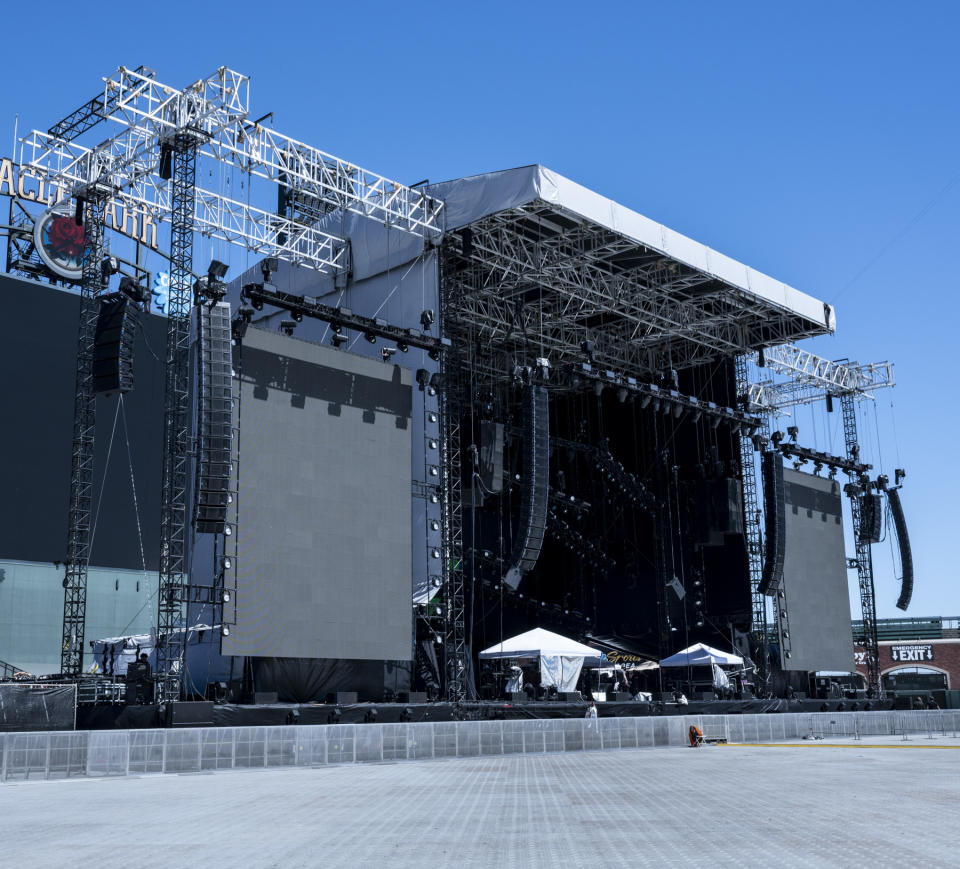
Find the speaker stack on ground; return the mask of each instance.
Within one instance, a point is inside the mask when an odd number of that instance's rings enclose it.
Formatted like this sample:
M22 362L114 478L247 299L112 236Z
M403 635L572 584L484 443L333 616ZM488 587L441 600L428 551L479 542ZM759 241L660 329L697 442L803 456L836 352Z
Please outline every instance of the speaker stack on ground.
M515 537L511 565L504 578L505 583L516 589L525 574L535 566L541 550L546 527L549 485L549 412L548 393L545 387L529 385L524 387L523 403L524 441L523 488L520 516L520 526Z
M198 337L198 414L197 429L198 461L196 495L196 530L202 533L222 533L225 528L231 489L232 397L232 354L230 312L230 303L220 302L199 308Z
M95 393L130 392L134 385L134 345L140 312L138 306L122 294L117 293L102 297L96 324L92 366L93 386Z
M764 452L761 461L761 468L763 487L765 522L765 554L760 589L762 594L773 595L779 590L782 581L785 543L785 492L782 457L776 449Z

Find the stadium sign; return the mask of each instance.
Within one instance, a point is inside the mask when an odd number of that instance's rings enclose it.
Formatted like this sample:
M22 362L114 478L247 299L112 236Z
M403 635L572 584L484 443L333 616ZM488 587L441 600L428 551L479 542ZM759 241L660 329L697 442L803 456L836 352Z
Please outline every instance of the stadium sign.
M913 644L911 645L898 645L890 647L891 660L895 662L910 662L917 663L934 661L934 648L932 644Z

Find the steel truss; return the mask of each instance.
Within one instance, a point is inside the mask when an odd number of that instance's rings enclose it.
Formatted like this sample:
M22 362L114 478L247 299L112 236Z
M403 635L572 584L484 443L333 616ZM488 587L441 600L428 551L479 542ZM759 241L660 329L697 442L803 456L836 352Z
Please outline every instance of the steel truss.
M193 305L193 232L192 211L196 165L196 136L181 132L175 137L172 148L172 169L171 262L167 325L167 345L165 361L165 377L159 585L156 662L158 702L177 700L180 694L186 637L184 600L186 545L187 434L189 399L190 316Z
M863 644L865 648L868 686L877 697L881 694L878 634L876 612L871 543L861 536L861 504L855 487L850 492L850 500L853 532L856 551L856 564L861 605L863 633ZM856 416L856 406L853 395L849 393L841 397L841 404L845 443L849 460L853 463L859 462L859 449Z
M474 326L481 341L494 341L507 351L522 350L526 333L535 328L538 342L554 364L581 359L580 342L592 339L597 364L634 373L691 367L713 359L745 353L762 343L777 343L825 331L809 321L649 249L624 236L540 202L494 214L471 225L462 235L458 280L465 289L456 301L458 319Z
M103 217L104 195L94 190L84 209L83 223L87 241L82 264L82 280L80 290L80 311L77 353L70 496L62 631L61 660L61 674L78 677L83 671L87 578L92 530L91 526L96 402L93 386L93 352L99 307L97 296L103 287L101 264L105 247Z
M464 361L462 356L464 343L454 339L461 325L456 320L454 298L458 290L451 274L449 249L445 249L441 261L441 275L439 320L442 334L453 340L453 347L440 358L440 382L438 399L440 434L441 544L442 569L445 688L447 699L455 703L467 699L467 661L464 566L463 561L463 506L461 449L460 442L462 401L460 374Z
M743 504L744 523L750 578L752 609L752 630L759 653L756 663L758 682L765 689L768 673L768 658L767 653L768 625L766 597L760 590L763 570L763 547L756 476L755 449L751 431L741 430L739 440L741 463L741 488ZM735 377L738 400L746 407L749 400L748 391L750 383L747 356L739 355L736 359ZM769 420L763 416L757 431L762 435L769 436Z

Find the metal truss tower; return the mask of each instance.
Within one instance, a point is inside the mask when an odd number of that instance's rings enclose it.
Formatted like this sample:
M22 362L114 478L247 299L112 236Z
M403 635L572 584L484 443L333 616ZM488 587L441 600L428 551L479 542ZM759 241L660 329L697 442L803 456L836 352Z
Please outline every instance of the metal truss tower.
M765 687L767 678L767 614L766 597L760 590L763 565L762 535L760 525L753 438L749 431L741 430L740 436L741 474L742 495L752 603L752 630L760 653L756 662L760 684ZM736 384L738 400L742 402L745 412L749 411L749 378L748 359L744 354L736 357ZM760 433L769 434L769 419L764 415Z
M165 366L165 380L159 584L156 669L158 676L158 702L180 699L186 633L185 608L186 509L190 316L193 304L193 219L196 167L196 140L190 133L178 133L172 142L171 239L171 262Z
M99 191L93 190L85 202L83 224L87 244L83 256L78 344L77 351L70 496L62 631L61 674L75 676L83 673L83 662L88 564L90 555L95 427L95 399L92 370L94 344L98 309L97 295L102 288L101 265L104 249L103 209L105 200Z
M853 532L856 551L856 560L863 626L863 641L866 651L866 662L869 686L878 697L880 693L879 653L871 543L861 536L861 505L858 495L852 492L850 498ZM853 394L848 393L841 396L841 404L845 443L848 459L859 462L859 449L856 416L856 406Z
M439 397L441 505L441 547L442 569L445 684L446 699L455 703L467 699L467 664L464 567L463 562L463 509L460 437L461 397L459 378L461 343L455 340L452 348L441 357ZM441 334L451 338L451 321L454 314L453 295L456 291L450 270L449 255L441 257L440 318Z

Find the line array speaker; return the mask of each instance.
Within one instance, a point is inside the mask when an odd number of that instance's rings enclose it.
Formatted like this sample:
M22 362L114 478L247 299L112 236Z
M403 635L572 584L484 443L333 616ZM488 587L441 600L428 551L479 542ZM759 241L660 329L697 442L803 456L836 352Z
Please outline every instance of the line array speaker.
M113 392L128 393L134 388L134 345L139 319L139 308L125 296L112 294L102 299L96 323L92 370L94 391L98 393Z
M912 597L914 578L912 552L899 493L897 489L889 489L887 493L900 553L902 575L900 596L895 606L906 612Z
M198 461L195 502L196 508L196 530L201 533L220 533L224 531L231 488L232 398L232 363L230 305L225 301L209 306L202 306L199 310L198 337L198 417L197 421Z
M480 449L480 476L485 490L490 493L498 493L502 491L503 482L504 427L502 423L485 420L480 423L481 444Z
M549 411L548 392L543 386L524 386L523 405L524 429L524 483L521 504L521 524L513 541L512 564L503 580L513 588L517 588L524 575L534 567L539 557L545 533L548 503L549 479Z
M882 528L883 510L882 497L878 494L865 494L860 497L860 512L861 516L860 531L860 538L862 542L876 543L880 542L882 535Z
M765 554L760 587L761 593L771 595L776 593L782 583L785 543L785 492L782 459L780 453L774 450L765 451L761 460L761 467L764 496L765 530Z

